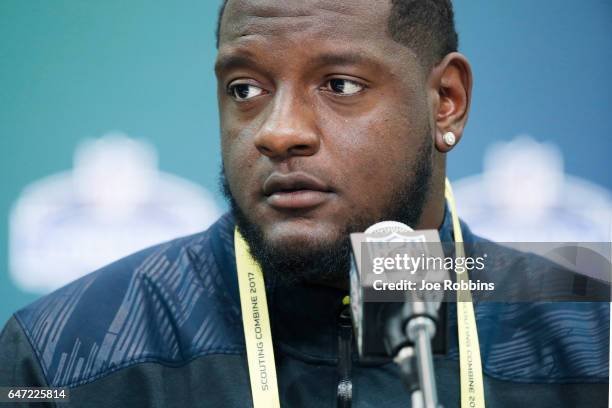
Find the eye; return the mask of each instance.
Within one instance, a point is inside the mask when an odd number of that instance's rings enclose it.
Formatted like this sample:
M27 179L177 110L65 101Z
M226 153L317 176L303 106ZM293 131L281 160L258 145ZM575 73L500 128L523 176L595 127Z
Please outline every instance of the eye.
M335 78L328 81L326 85L326 89L343 96L348 96L353 95L363 90L365 86L355 81L347 79L339 78Z
M227 93L231 96L238 101L244 101L260 95L264 92L262 88L256 86L248 83L237 83L231 84L228 87Z

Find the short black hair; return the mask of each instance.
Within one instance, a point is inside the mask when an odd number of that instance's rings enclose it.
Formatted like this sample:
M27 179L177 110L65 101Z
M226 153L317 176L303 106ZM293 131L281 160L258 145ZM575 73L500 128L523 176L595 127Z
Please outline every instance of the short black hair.
M450 0L391 0L391 10L388 21L387 28L391 38L413 50L425 68L429 69L443 59L445 55L458 49L458 36L455 28L453 7ZM228 0L224 0L219 11L216 32L216 45L218 49L221 20Z
M458 36L455 28L453 7L450 0L391 0L391 10L388 21L388 30L392 38L399 43L404 45L413 50L426 68L430 68L442 60L447 54L458 50Z

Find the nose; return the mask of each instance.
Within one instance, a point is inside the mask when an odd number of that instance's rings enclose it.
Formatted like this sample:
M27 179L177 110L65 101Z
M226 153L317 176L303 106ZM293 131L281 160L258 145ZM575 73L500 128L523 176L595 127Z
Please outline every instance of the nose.
M294 156L312 156L320 149L320 139L316 124L314 112L307 102L288 91L278 92L267 111L267 115L253 142L260 153L274 160L282 160Z

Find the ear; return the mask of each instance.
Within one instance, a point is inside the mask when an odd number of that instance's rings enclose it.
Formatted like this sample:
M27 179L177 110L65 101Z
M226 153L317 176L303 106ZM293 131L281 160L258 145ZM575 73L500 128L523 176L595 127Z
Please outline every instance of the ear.
M456 143L460 141L467 121L471 97L472 81L472 72L468 61L463 55L457 52L451 52L444 59L431 70L428 81L430 93L433 103L435 126L435 136L434 143L438 151L445 153L452 149L454 144L448 144L443 137L447 132L451 132L455 135Z

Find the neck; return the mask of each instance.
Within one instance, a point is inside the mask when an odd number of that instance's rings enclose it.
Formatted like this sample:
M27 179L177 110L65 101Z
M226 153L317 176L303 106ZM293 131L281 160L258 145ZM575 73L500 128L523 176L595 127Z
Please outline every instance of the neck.
M439 229L444 220L445 208L444 183L441 187L437 186L436 187L432 186L432 190L430 192L429 197L425 204L418 224L416 229Z
M446 158L445 155L434 151L431 182L419 222L415 229L439 229L444 221L445 209Z

